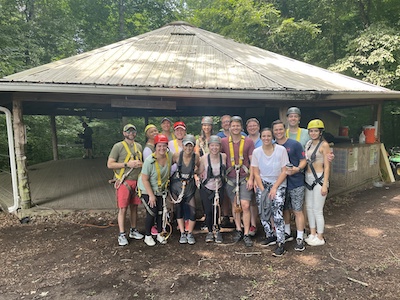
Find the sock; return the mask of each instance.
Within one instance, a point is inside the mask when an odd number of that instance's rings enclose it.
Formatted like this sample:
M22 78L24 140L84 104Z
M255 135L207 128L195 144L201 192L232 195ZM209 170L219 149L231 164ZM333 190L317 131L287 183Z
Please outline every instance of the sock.
M297 229L297 238L302 239L303 239L304 233L304 231L298 231Z
M291 233L290 226L290 222L289 224L285 224L285 233L286 233L290 235Z
M119 235L125 235L125 232L120 232Z

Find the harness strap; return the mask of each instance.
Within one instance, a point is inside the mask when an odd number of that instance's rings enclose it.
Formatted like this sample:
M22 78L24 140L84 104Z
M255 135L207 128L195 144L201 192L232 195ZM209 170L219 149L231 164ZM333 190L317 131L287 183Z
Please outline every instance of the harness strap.
M318 176L313 165L316 159L316 154L322 142L322 137L319 142L313 152L310 159L307 157L307 163L309 166L313 174L314 178L314 182L310 185L306 182L305 183L306 188L309 190L313 190L314 187L318 184L323 185L323 181L324 175L323 173L319 178ZM306 157L307 155L307 151L311 148L312 144L312 141L309 141L309 144L306 153Z
M296 141L300 142L301 130L302 129L298 128L296 137ZM290 134L289 129L286 129L286 133L285 135L288 139L290 136Z
M215 176L214 175L211 162L210 155L209 153L207 158L208 162L207 177L206 179L202 184L205 186L208 182L210 179L215 178L219 179L220 177L221 181L225 176L225 168L222 161L222 156L220 152L219 156L220 160L220 170L219 175Z
M167 178L161 178L161 173L160 166L157 160L155 153L152 154L152 158L153 157L157 175L157 180L158 192L164 193L163 192L168 189L169 183L169 175L171 171L171 162L169 158L168 152L167 151L166 156L168 165L168 169ZM163 183L164 181L164 185Z
M135 153L133 155L126 141L122 141L122 145L123 145L127 154L124 160L124 163L126 163L131 159L138 160L142 161L142 156L141 152L137 150L137 146L135 141L133 145L134 147L134 151ZM119 173L118 174L115 170L114 172L115 176L117 179L121 179L123 176L125 172L125 168L124 167L120 169Z
M174 147L175 149L175 153L179 153L179 147L178 142L176 138L173 138ZM173 133L172 134L173 136Z
M149 206L147 202L146 204L146 202L142 196L141 199L143 205L148 213L153 217L155 217L155 215Z
M243 157L244 150L245 138L242 134L239 147L239 160L237 165L241 166L243 164L244 156ZM231 165L232 167L236 165L235 162L234 151L233 144L233 140L231 134L229 137L229 146Z

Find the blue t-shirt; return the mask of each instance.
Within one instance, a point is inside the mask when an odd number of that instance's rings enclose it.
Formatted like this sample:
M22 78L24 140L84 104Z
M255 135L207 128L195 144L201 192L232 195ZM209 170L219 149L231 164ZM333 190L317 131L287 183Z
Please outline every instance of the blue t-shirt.
M288 155L290 163L294 165L292 166L298 167L300 163L300 160L305 159L305 154L302 145L298 142L289 138L288 138L286 142L282 145L286 148ZM287 189L290 190L302 186L304 186L304 173L300 172L293 175L287 176Z

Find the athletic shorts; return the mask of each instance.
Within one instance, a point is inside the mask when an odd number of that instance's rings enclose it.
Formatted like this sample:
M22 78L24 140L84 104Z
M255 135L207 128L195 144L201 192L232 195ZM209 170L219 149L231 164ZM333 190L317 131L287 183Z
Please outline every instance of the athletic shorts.
M284 210L287 210L302 211L304 202L305 190L305 186L301 186L290 190L286 190L286 197L285 199Z
M247 181L245 180L240 183L239 192L240 200L244 200L251 201L252 197L253 199L253 193L254 195L253 189L249 190L246 189ZM225 184L225 188L227 195L229 198L231 202L235 201L235 197L236 193L235 192L236 186L232 186L230 181L230 183Z
M116 192L117 194L117 202L118 208L125 208L132 204L135 205L139 205L141 202L140 198L137 196L136 191L137 181L135 180L124 180L126 181L122 184L120 186ZM125 184L128 184L131 188L132 192L127 188Z

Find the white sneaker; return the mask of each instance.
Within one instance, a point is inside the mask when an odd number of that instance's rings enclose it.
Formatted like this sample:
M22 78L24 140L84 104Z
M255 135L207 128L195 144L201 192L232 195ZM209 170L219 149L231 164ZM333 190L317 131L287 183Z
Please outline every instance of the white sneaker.
M168 241L164 238L165 237L160 234L157 234L157 241L161 244L166 244L167 242Z
M139 240L143 238L145 236L139 232L136 228L130 228L129 237L135 239Z
M315 237L316 239L316 235L309 234L307 238L304 239L304 240L308 245L309 241L310 241L314 239Z
M119 246L125 246L129 244L128 240L127 239L125 234L121 234L119 235L118 236L118 240Z
M320 240L322 239L319 239L316 235L315 238L309 241L308 244L308 245L313 246L320 246L325 244L325 240L324 239Z
M144 242L149 246L154 246L156 244L153 238L151 237L153 236L145 236Z

